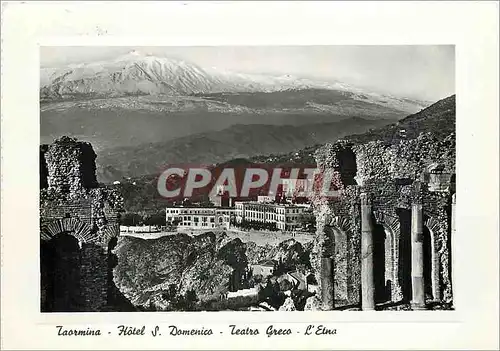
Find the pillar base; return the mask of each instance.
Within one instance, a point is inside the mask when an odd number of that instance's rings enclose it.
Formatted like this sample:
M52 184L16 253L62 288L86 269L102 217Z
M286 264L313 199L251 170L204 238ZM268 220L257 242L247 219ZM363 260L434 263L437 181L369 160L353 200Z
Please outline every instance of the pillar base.
M410 305L413 311L414 310L427 310L427 308L425 304L412 302L411 301Z

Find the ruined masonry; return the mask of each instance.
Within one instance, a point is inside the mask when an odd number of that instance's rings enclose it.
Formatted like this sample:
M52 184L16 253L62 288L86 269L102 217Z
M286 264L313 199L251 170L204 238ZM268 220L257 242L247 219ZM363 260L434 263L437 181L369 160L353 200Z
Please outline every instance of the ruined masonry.
M315 208L318 226L312 258L321 292L322 309L327 310L359 306L363 310L386 309L399 309L406 305L407 309L452 308L451 242L455 226L455 135L451 134L445 138L437 138L428 132L414 139L402 139L391 141L373 141L362 144L354 144L346 140L324 146L317 151L316 158L322 177L330 182L330 189L338 190L338 196L330 198L315 195L312 199Z
M112 282L113 256L111 252L119 234L118 218L123 202L121 195L98 185L95 173L95 163L96 155L89 143L79 142L72 138L62 137L50 145L40 145L40 230L41 248L40 252L41 262L41 312L101 311L106 310L114 287Z

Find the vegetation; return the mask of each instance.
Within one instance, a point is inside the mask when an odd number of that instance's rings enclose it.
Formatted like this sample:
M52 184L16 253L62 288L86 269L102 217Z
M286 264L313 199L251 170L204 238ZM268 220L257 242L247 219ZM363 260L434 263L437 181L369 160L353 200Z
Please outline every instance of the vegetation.
M416 138L422 132L434 132L439 137L448 135L455 131L455 94L436 103L417 113L400 120L395 123L377 128L373 128L362 134L353 134L343 138L354 143L364 143L375 140L380 140L392 143L402 139ZM161 198L158 193L157 186L157 177L152 175L123 180L121 184L113 186L123 194L125 211L137 212L143 209L155 210L172 204L172 200ZM231 159L231 155L226 149L223 154L226 161L215 166L216 169L224 166L243 167L254 164L267 165L275 167L295 166L306 167L316 167L315 152L323 144L316 144L301 149L297 147L294 151L283 153L273 153L254 156L247 159ZM303 223L312 231L312 224L304 219ZM244 133L241 131L235 139L239 141Z
M120 224L124 226L143 226L141 225L150 226L155 226L159 227L166 226L166 217L164 209L156 212L151 213L141 212L142 213L127 212L121 215L120 220Z
M413 139L418 137L422 133L426 133L430 132L440 139L446 137L450 134L455 132L456 114L455 95L443 99L415 114L409 116L397 122L380 128L372 129L362 134L358 134L345 138L355 143L359 144L377 140L393 143L403 139Z
M237 222L233 217L230 221L231 225L237 228L244 230L250 230L252 229L257 230L278 231L276 224L277 223L267 223L256 221L242 220L241 222Z
M298 222L300 223L300 227L301 229L311 233L314 233L316 229L316 218L312 212L305 212L300 214L299 215Z
M169 302L169 309L175 311L194 311L196 304L199 300L194 290L189 290L183 295L178 293L176 284L170 284L167 292L163 293L161 296L164 300Z

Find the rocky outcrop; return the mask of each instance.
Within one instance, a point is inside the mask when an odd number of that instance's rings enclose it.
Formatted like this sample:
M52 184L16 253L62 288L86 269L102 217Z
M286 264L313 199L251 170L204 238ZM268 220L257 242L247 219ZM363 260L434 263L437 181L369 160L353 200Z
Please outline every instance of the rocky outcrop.
M134 305L161 310L177 309L179 299L191 294L192 300L201 303L217 300L228 292L247 288L250 280L248 265L263 259L275 259L285 267L293 268L297 265L309 266L308 253L301 244L292 239L283 242L274 248L268 245L261 247L252 242L244 243L239 239L229 239L225 233L206 233L193 237L183 234L162 237L154 240L147 240L131 237L120 237L115 252L118 257L118 264L114 271L115 282L119 289Z
M272 246L268 244L261 246L258 245L254 242L246 242L246 254L248 261L249 264L256 264L261 261L268 259L268 255L271 251L272 250Z
M283 271L296 269L299 266L308 268L310 267L309 258L309 253L304 248L302 244L294 239L290 239L282 242L268 252L266 259L270 259L274 260L278 262L278 269Z
M230 290L238 289L247 265L244 244L237 239L225 243L226 239L225 234L206 233L195 237L182 234L164 237L154 240L146 240L129 237L120 237L115 253L118 257L118 264L115 270L115 281L120 290L136 305L148 307L151 303L160 309L168 308L168 304L164 300L168 300L173 286L176 294L183 296L194 291L197 302L216 298ZM163 295L168 297L158 298Z
M249 264L256 264L261 261L266 260L275 260L278 264L278 269L282 271L290 270L294 270L299 267L310 268L309 253L312 248L312 243L304 244L304 245L292 238L281 242L276 246L274 246L267 244L263 246L259 246L252 242L245 243L246 247L246 254Z
M305 304L304 311L321 311L321 301L319 297L315 296L312 296L307 299Z
M285 300L285 302L283 304L279 309L279 311L295 311L297 310L294 303L293 299L291 297L287 297Z

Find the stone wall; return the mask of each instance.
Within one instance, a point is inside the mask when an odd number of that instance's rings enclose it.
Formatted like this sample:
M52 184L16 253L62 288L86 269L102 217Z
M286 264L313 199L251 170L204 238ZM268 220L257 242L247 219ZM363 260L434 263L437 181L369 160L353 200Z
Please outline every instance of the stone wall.
M432 253L426 268L432 271L430 276L432 293L429 299L452 303L450 244L451 198L454 191L455 155L455 134L440 139L429 133L423 133L414 139L399 139L392 142L373 141L363 144L356 144L346 141L325 145L317 151L316 158L321 180L328 180L338 192L336 197L325 197L318 192L311 198L317 219L317 234L311 259L319 284L329 280L321 277L321 257L333 257L334 277L338 275L338 267L344 267L347 260L347 283L348 297L346 302L337 301L337 305L355 305L361 303L361 237L360 194L365 192L370 200L375 251L375 268L386 272L375 272L375 280L389 284L389 300L393 302L411 300L411 240L410 236L411 220L410 212L412 203L419 202L423 206L424 235L430 236ZM342 233L347 239L347 253L341 254L335 247L339 237L337 233ZM375 283L375 290L385 289ZM375 293L379 300L384 295Z
M119 215L123 202L120 194L97 183L95 173L95 161L96 155L89 143L80 142L72 138L62 137L50 145L41 145L40 150L40 223L42 282L42 311L64 311L65 309L73 311L100 311L109 307L112 278L108 245L111 239L119 235ZM71 268L65 262L69 248L60 247L59 241L64 241L64 237L71 237L76 240L70 251L73 263ZM53 255L54 252L62 252L58 255Z

